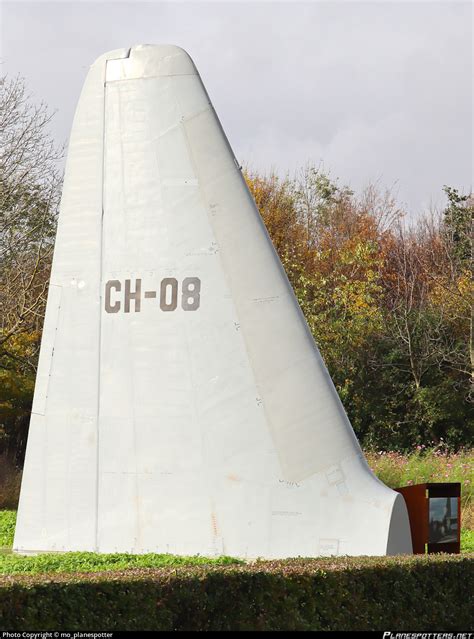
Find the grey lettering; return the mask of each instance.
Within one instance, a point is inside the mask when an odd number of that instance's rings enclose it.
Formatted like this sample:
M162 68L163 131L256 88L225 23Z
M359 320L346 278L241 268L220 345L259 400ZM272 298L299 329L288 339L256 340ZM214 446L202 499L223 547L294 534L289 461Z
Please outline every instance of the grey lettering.
M135 301L135 312L140 312L141 306L141 279L136 279L135 290L134 292L131 292L131 280L126 278L125 283L125 290L124 309L125 313L130 313L130 301L133 300Z
M175 278L164 278L161 283L160 292L160 306L161 310L166 311L174 311L177 306L177 301L178 283ZM169 303L167 301L167 291L168 287L171 287L171 299Z
M105 309L107 313L115 313L119 312L121 306L120 301L116 301L113 305L111 302L111 291L113 287L117 292L121 292L121 285L120 281L116 280L111 280L106 283L105 290Z
M200 296L201 282L199 278L195 277L188 277L183 280L182 291L182 306L183 310L188 311L193 311L198 309L200 304Z

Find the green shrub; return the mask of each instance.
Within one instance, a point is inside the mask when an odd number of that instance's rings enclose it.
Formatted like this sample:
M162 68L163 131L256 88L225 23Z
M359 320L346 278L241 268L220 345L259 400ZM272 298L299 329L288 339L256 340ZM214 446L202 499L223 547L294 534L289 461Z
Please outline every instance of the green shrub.
M155 570L137 569L123 572L65 575L27 575L0 578L0 615L3 630L128 630L359 630L454 631L469 628L474 614L473 570L474 555L433 555L423 557L306 559L257 562L247 565L164 568Z

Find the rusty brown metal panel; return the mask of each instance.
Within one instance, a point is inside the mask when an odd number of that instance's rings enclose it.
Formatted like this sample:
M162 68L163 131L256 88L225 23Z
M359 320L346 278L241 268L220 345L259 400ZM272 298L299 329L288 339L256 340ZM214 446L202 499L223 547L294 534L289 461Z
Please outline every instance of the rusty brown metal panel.
M428 513L427 484L426 483L408 486L395 489L403 495L408 510L412 540L413 550L413 554L425 554L426 550L425 545L428 539Z

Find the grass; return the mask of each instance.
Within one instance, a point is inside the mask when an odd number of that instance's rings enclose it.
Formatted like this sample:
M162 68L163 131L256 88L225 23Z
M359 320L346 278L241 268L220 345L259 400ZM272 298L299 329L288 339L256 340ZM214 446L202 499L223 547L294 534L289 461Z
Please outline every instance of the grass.
M461 552L466 553L474 553L474 530L463 529L461 532Z
M146 554L142 555L120 554L98 554L90 552L70 552L58 554L47 553L34 556L22 556L11 553L0 555L0 575L68 573L85 573L109 571L121 571L127 569L145 569L184 566L217 566L234 565L245 562L228 557L221 557L213 559L199 556L190 557L161 554Z
M5 548L10 548L13 546L13 542L16 520L16 511L10 510L0 511L0 549Z
M407 456L396 452L365 452L369 465L380 479L389 486L393 488L401 486L427 482L461 482L463 498L467 500L472 499L474 476L474 449L466 450L455 453L443 452L440 448L428 449L419 446L416 451Z
M369 465L377 476L387 485L392 488L428 482L461 482L461 491L462 527L470 530L474 530L474 449L466 450L455 453L444 451L442 447L428 449L420 446L410 455L393 452L366 452L365 454Z

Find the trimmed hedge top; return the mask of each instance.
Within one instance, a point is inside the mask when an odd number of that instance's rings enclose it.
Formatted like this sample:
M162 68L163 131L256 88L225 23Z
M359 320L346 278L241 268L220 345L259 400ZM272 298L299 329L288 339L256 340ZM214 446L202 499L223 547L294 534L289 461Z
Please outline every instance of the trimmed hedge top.
M101 570L95 568L91 571L60 571L39 573L35 572L23 572L15 574L0 574L0 587L13 583L19 583L33 585L44 583L73 583L86 582L151 580L189 577L198 578L215 573L222 575L229 574L276 574L282 577L300 575L323 575L329 572L379 570L386 568L400 568L406 570L420 569L420 566L438 564L461 564L474 570L474 553L456 554L439 553L428 555L405 555L386 557L376 557L368 556L350 557L298 558L279 560L264 560L246 561L229 558L207 559L203 557L181 557L170 555L155 555L156 559L164 559L162 566L130 566ZM45 554L21 559L65 559L70 555L90 555L94 558L102 556L91 553L65 553L54 555ZM110 561L116 558L129 557L128 555L103 555L104 560ZM153 557L153 555L131 555L130 557Z
M91 573L0 576L0 615L3 630L82 630L344 630L455 631L468 629L474 617L474 554L389 557L367 557L258 561L243 565L166 567L155 569L143 568Z

